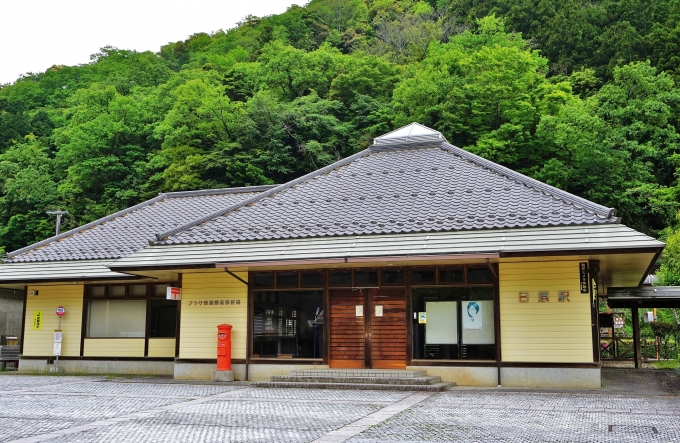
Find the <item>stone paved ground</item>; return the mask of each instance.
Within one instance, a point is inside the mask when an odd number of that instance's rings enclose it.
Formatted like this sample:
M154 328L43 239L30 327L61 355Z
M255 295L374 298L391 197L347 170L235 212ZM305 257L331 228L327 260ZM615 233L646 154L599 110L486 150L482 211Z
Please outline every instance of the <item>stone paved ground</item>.
M164 379L110 379L95 377L0 375L0 442L187 442L315 442L319 443L416 442L680 442L680 380L674 372L606 369L603 373L603 390L529 390L457 388L438 394L388 391L261 389L242 384L182 383Z

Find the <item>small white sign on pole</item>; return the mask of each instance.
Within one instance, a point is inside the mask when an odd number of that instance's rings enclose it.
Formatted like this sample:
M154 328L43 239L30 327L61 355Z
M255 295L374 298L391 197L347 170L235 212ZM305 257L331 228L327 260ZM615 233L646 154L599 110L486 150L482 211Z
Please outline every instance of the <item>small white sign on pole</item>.
M56 342L54 343L53 354L55 356L60 356L61 352L61 347L62 343L60 342Z

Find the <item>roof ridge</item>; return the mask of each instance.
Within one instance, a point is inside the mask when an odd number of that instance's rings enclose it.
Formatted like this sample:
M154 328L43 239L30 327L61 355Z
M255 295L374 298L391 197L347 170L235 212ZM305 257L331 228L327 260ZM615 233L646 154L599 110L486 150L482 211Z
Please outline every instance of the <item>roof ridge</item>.
M49 244L77 233L91 228L100 224L150 205L166 198L166 194L161 193L158 196L122 210L70 230L59 234L38 242L5 254L5 258L10 258Z
M467 160L494 171L509 178L522 183L538 191L548 193L565 202L582 208L600 215L607 219L616 216L616 209L607 207L593 202L539 181L474 154L470 152L446 142L442 142L440 147Z
M177 198L197 196L210 195L232 194L236 193L259 192L265 191L280 185L258 185L256 186L250 186L230 188L220 188L189 191L180 191L164 193L160 193L159 195L164 195L168 198Z
M156 234L156 240L149 241L152 244L163 241L169 237L196 226L226 214L240 208L254 203L272 195L288 189L309 180L310 179L323 174L372 153L371 149L369 148L345 158L298 178L270 189L250 198L218 211L165 232Z

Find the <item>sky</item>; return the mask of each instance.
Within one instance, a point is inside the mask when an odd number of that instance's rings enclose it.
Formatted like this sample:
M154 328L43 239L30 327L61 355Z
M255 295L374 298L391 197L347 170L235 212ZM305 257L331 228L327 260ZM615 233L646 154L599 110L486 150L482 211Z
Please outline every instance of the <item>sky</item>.
M101 47L112 46L122 49L157 52L163 44L186 39L191 34L232 28L247 15L262 16L282 13L293 4L305 5L307 0L108 0L0 0L0 84L13 83L21 74L42 72L54 65L75 65L89 63L91 54L98 53Z

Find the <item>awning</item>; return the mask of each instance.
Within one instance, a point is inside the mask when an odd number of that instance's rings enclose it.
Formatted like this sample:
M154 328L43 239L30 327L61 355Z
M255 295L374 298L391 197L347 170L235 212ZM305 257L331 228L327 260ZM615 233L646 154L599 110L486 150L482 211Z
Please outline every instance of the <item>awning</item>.
M260 262L287 262L313 260L352 262L393 257L427 257L440 260L444 256L474 254L480 257L504 257L537 254L549 255L564 254L568 252L579 254L605 254L635 252L658 252L664 247L663 243L625 226L616 224L530 228L402 234L299 238L293 239L150 246L136 253L111 263L109 267L113 270L124 271L179 266L230 266Z
M0 285L6 285L14 283L27 283L60 282L115 279L136 279L140 277L110 270L107 266L112 260L83 260L79 261L53 261L37 262L5 263L0 265Z
M680 287L676 286L663 286L651 287L648 286L644 287L614 288L608 288L606 297L609 308L630 308L634 307L643 308L680 308Z

